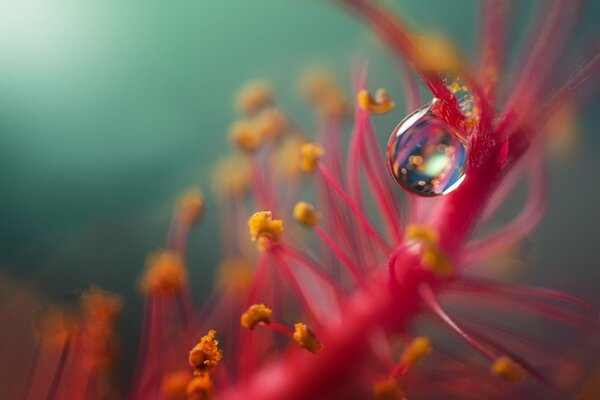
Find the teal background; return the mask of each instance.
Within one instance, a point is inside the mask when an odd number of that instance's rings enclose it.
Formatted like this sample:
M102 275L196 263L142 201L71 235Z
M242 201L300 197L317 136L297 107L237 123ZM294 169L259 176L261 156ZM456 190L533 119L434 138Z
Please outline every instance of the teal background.
M188 186L199 185L208 193L211 164L229 150L225 130L234 117L231 96L244 81L258 77L272 80L282 104L311 130L314 126L309 110L296 96L296 78L307 65L327 64L349 88L352 61L368 59L372 87L385 86L400 104L394 113L377 121L383 139L404 114L394 61L359 22L327 1L274 0L98 1L64 0L0 0L0 266L14 280L31 282L43 292L58 299L91 282L123 295L127 303L122 326L125 348L134 350L141 319L141 301L134 285L148 253L163 244L174 199ZM596 156L600 145L596 130L598 101L585 107L580 155L566 164L553 164L551 201L548 217L531 238L537 250L527 279L580 294L598 302L596 268L600 254L595 235L600 219L597 207L599 162ZM412 23L421 28L435 27L452 36L470 54L478 44L477 1L389 1ZM191 273L197 301L208 295L216 262L215 203L209 196L205 221L192 234L190 246ZM600 3L591 0L572 48L597 40ZM512 30L512 59L518 54L519 40L530 20L532 2L520 3ZM503 213L509 216L519 203L517 198Z

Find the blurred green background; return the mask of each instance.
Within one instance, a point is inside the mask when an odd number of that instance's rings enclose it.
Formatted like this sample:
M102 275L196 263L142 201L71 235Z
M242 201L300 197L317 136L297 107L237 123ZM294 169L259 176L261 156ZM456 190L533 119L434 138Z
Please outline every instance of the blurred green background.
M404 115L401 89L393 60L360 23L329 1L271 0L92 1L70 0L0 0L0 268L15 280L32 282L42 291L57 299L91 282L123 295L127 303L122 325L125 347L134 351L141 320L142 304L134 283L148 253L163 244L174 200L188 186L199 185L209 192L210 169L215 160L228 151L226 130L234 115L231 96L244 81L258 77L272 80L282 103L310 130L314 125L308 108L297 98L296 79L305 66L327 64L349 88L352 61L368 59L372 87L385 86L400 104L395 112L377 121L382 139ZM528 280L577 293L597 302L599 248L595 237L600 221L597 205L600 142L595 127L600 123L597 100L583 109L581 151L569 162L553 164L550 206L547 218L531 239L536 250ZM407 0L387 2L403 12L406 18L420 28L434 27L450 35L470 54L478 42L478 1ZM205 221L191 234L190 267L197 300L206 297L212 285L212 272L217 263L215 202L209 197ZM600 2L590 0L572 47L599 40ZM516 50L531 18L532 2L519 4L511 33ZM510 206L503 212L508 215L516 211ZM133 359L127 355L127 370Z

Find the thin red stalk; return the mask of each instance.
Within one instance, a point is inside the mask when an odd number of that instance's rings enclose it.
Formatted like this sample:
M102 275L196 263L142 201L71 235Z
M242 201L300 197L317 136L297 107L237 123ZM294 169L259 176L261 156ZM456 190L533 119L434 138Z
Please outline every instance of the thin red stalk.
M364 215L359 208L333 178L323 165L320 164L318 170L320 174L325 180L344 200L359 220L371 238L373 238L383 251L389 251L389 245L383 240L379 234Z
M340 260L342 263L354 278L358 284L364 286L365 282L364 278L360 272L358 268L343 252L332 239L321 227L317 225L313 228L317 234L327 245Z
M497 292L501 292L524 295L533 297L564 301L572 304L581 306L596 314L600 312L598 308L577 297L555 290L551 289L508 283L495 282L474 278L463 278L460 280L455 282L455 285L460 286L474 287L475 288Z
M263 326L274 331L282 334L286 336L291 337L292 336L294 332L293 328L283 324L275 322L272 322L268 324L260 324Z
M69 354L71 342L71 336L69 335L65 340L61 352L57 367L53 376L52 382L47 395L46 400L53 400L58 392L61 381L62 376L66 365Z
M529 198L524 208L516 218L505 226L489 236L477 240L473 243L469 244L465 251L466 257L465 263L469 264L498 253L507 249L513 246L521 240L526 235L532 231L542 218L545 212L548 197L547 194L547 176L544 163L540 153L532 154L532 164L529 168L531 184Z
M483 35L481 57L481 69L480 73L483 87L486 96L492 108L494 107L499 70L504 57L504 44L506 37L506 10L508 6L507 2L502 0L485 0L483 6Z
M447 326L464 340L468 344L487 359L493 362L496 358L493 353L488 350L469 335L452 320L445 312L438 303L432 290L428 285L422 284L419 288L419 293L421 297L434 314L438 316Z

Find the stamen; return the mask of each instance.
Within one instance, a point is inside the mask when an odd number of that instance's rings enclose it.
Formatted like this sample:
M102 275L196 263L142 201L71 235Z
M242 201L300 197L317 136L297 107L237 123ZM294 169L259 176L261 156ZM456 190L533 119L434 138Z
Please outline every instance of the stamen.
M272 311L263 304L253 304L241 317L241 326L252 331L257 324L262 323L269 325L271 322Z
M215 339L216 335L216 330L210 330L207 334L200 339L199 343L195 345L190 352L188 359L189 363L194 369L194 376L202 375L209 370L213 368L222 360L223 356L222 350L220 350L218 346L219 342Z
M168 374L163 377L160 387L160 393L168 400L179 400L186 399L188 386L193 378L192 374L188 371L182 370L180 371L175 371Z
M283 229L283 222L277 219L273 219L271 211L258 211L249 219L248 224L251 238L254 242L258 239L269 239L270 241L277 242L280 240Z
M296 220L303 225L307 227L314 227L318 222L320 218L320 213L316 212L314 208L311 204L304 202L298 202L295 206L293 211L293 215Z
M273 94L271 86L267 82L258 80L249 82L239 90L235 97L236 107L241 114L251 114L259 110L266 105L272 103L273 99Z
M374 386L373 389L374 400L404 400L405 396L399 388L395 380L391 379L389 380L377 382Z
M412 340L403 352L399 362L392 372L390 377L394 378L407 373L409 369L418 363L431 353L432 349L430 340L425 337L417 337Z
M313 332L303 323L299 322L294 325L294 331L293 338L299 345L307 350L312 353L315 353L324 347L322 344L317 338Z
M374 99L371 95L367 90L362 90L358 92L357 96L357 100L360 107L365 110L371 113L376 114L383 114L388 112L395 108L395 103L390 98L386 90L381 88L377 90Z
M233 145L243 152L250 154L255 152L261 144L261 138L252 122L247 120L241 120L233 123L230 128L229 133L229 137Z
M204 210L204 199L201 192L195 188L185 193L180 200L178 210L179 216L179 220L187 226L193 226L201 217Z
M511 359L506 356L501 356L492 364L491 370L493 374L511 382L515 382L523 380L525 377L525 373L523 369Z
M147 263L146 270L143 275L140 282L140 286L143 292L150 295L170 296L180 291L188 283L188 275L184 265L183 261L179 255L175 253L167 251L161 251L151 256Z
M438 233L431 227L425 225L409 224L406 229L406 239L413 240L420 242L422 246L421 257L422 266L433 273L440 278L446 278L454 272L454 267L452 262L441 250L438 246Z
M307 143L301 146L302 162L302 170L305 172L314 172L318 165L320 160L325 153L323 148L316 144L312 143Z

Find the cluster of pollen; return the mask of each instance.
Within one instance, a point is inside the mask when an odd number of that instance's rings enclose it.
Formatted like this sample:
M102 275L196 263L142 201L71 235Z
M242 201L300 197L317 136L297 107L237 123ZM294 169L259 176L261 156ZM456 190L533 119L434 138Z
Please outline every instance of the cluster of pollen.
M216 193L221 197L242 197L249 191L251 176L251 171L247 161L243 157L236 155L231 155L219 161L213 172L213 187Z
M314 172L316 169L320 160L323 156L325 152L323 148L317 144L311 143L307 143L301 146L302 162L302 170L305 172Z
M258 239L268 239L274 242L278 242L280 240L283 229L283 222L277 219L273 219L272 213L269 211L260 211L253 214L253 216L249 219L248 224L251 238L254 242Z
M193 375L188 371L182 370L178 371L172 372L164 376L161 382L160 392L162 396L168 400L187 400L187 390L188 386L193 379Z
M252 153L256 151L260 145L260 138L256 131L254 124L248 120L241 120L235 122L230 126L229 137L234 146L240 150L247 153Z
M315 353L324 347L322 344L317 338L315 334L303 323L299 322L294 325L294 329L293 338L296 342L300 346L312 353Z
M406 366L410 367L416 364L426 357L432 350L431 343L429 339L425 337L417 337L411 341L402 354L401 359L401 363Z
M479 116L480 110L473 101L473 97L467 86L462 84L458 78L454 82L448 85L448 89L456 98L463 113L466 118L464 122L467 133L470 132L479 120Z
M525 379L525 371L511 359L506 356L500 356L494 363L491 368L493 374L511 382L516 382Z
M140 286L144 292L155 295L171 295L181 290L188 280L188 275L182 259L178 254L168 251L162 251L151 256L149 260L144 274L141 279Z
M199 343L195 345L189 353L188 362L194 369L194 375L201 375L213 368L222 360L223 356L222 350L220 350L218 346L219 342L216 339L216 331L210 330L207 334L200 339Z
M420 243L422 247L421 252L421 261L424 268L430 271L440 278L446 277L452 274L454 270L453 263L443 254L438 245L438 234L434 229L425 225L411 224L407 226L405 235L408 240L416 241Z
M271 323L271 319L272 311L263 304L253 304L241 317L241 326L252 331L256 325L260 323L269 324Z
M196 189L192 189L183 195L179 202L179 217L181 221L190 226L196 223L201 217L204 210L204 199L201 192Z
M186 390L187 400L210 400L214 398L213 391L212 380L208 374L203 374L194 377L188 385Z
M314 227L318 222L320 218L320 213L316 212L314 208L311 204L304 202L298 202L295 206L293 211L293 215L296 221L303 225L307 227Z
M384 89L381 88L377 90L374 98L367 90L362 90L358 92L357 96L357 100L360 107L365 110L373 114L383 114L388 112L395 108L395 102L390 99L388 92Z

